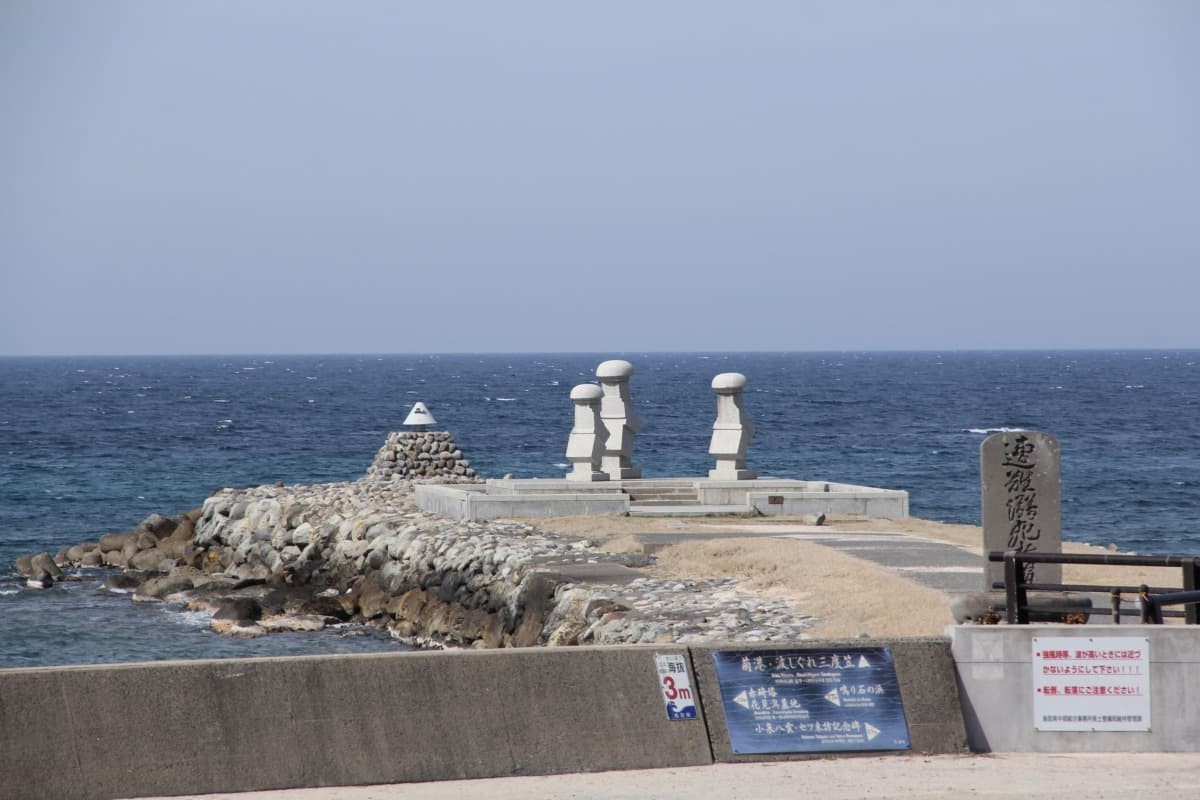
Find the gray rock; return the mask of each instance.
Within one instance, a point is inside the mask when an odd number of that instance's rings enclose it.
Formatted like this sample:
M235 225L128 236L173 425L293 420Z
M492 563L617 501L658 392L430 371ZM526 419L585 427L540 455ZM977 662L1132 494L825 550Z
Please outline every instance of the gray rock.
M30 577L37 579L47 576L55 580L60 579L63 575L62 571L51 556L46 552L41 552L32 556L31 561L31 573Z

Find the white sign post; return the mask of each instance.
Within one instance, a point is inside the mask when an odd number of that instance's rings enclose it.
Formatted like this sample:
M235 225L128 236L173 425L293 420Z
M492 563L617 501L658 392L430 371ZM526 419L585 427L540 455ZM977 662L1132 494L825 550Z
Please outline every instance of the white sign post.
M1151 727L1149 640L1145 637L1032 637L1033 702L1035 730L1043 731L1149 731Z
M681 654L666 655L656 654L655 658L663 700L669 720L697 719L695 696L690 684L690 679L686 658Z

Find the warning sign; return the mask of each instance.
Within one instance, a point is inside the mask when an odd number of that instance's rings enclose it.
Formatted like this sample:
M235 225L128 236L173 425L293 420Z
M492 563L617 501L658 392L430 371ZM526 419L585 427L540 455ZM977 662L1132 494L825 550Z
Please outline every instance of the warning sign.
M1144 637L1032 637L1032 647L1034 724L1037 730L1054 731L1150 731L1150 711L1149 640Z

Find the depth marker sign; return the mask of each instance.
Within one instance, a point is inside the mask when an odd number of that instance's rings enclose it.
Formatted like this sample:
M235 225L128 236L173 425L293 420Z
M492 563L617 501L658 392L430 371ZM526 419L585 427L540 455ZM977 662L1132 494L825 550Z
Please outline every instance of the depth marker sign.
M684 656L679 654L663 655L656 654L655 659L664 703L669 720L697 719L697 710L695 702L695 695L692 689L686 660Z

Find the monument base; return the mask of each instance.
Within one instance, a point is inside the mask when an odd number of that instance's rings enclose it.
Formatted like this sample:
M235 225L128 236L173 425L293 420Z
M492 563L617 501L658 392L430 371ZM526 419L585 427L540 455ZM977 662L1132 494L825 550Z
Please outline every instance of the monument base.
M590 472L585 471L581 472L573 472L566 474L565 479L572 482L592 482L609 481L609 474L599 471Z
M676 508L681 514L780 515L854 515L890 519L905 519L908 515L908 492L837 483L774 478L736 480L689 477L595 481L563 479L490 479L484 484L416 484L415 493L416 504L424 510L459 519L529 518L640 513L650 510L663 515Z
M611 480L640 479L642 474L640 468L619 468L614 470L609 470L605 472Z
M709 471L708 475L711 480L753 480L757 478L757 472L749 469L734 469L730 468L724 469L718 468Z

